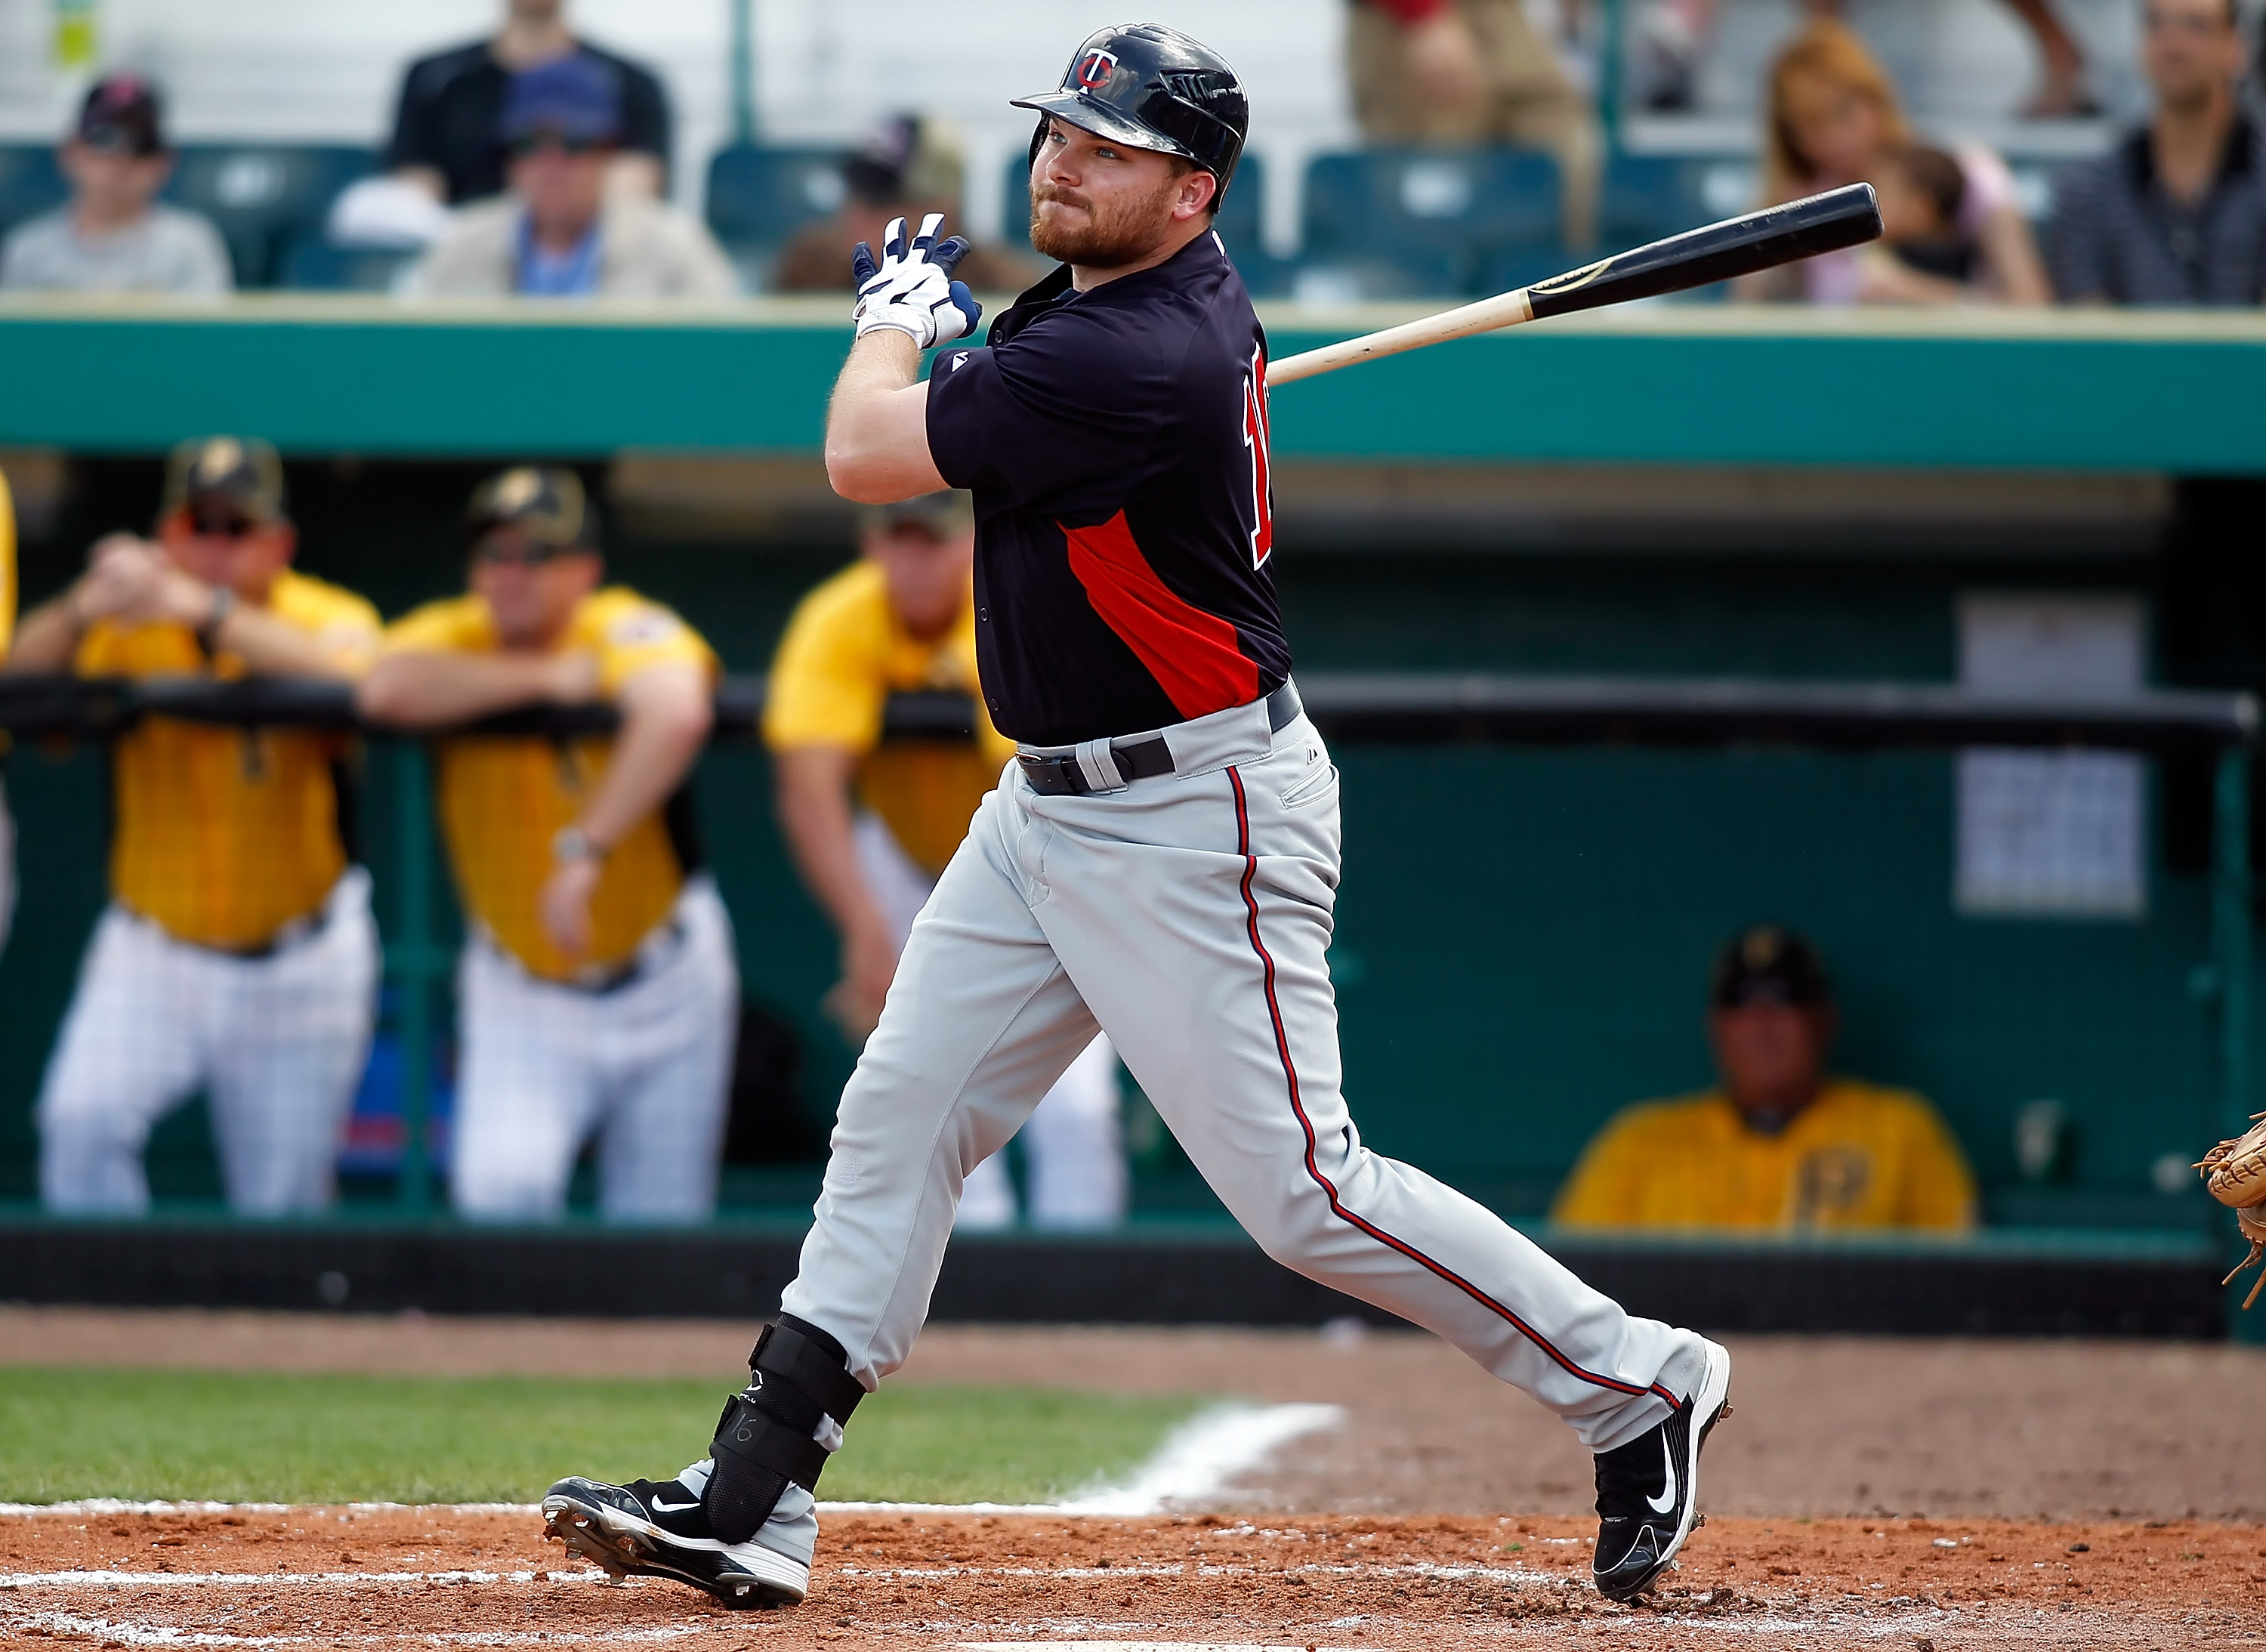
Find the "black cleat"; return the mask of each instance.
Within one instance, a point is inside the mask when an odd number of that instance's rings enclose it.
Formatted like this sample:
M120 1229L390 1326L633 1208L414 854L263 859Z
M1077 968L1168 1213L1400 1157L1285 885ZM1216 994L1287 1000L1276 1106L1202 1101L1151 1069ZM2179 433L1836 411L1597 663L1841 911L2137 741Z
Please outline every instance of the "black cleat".
M1695 1524L1697 1469L1702 1447L1715 1423L1727 1413L1731 1359L1725 1349L1707 1341L1705 1368L1697 1390L1666 1420L1632 1442L1595 1457L1600 1525L1593 1561L1593 1577L1601 1594L1614 1601L1631 1602L1648 1591L1672 1561Z
M676 1480L657 1484L642 1479L620 1487L573 1476L553 1484L542 1501L546 1538L562 1541L569 1552L605 1569L617 1580L632 1574L666 1577L701 1589L731 1607L765 1607L798 1604L808 1592L810 1546L815 1539L815 1522L807 1515L798 1521L768 1523L757 1538L775 1537L803 1550L800 1558L755 1540L729 1545L710 1535L699 1492Z

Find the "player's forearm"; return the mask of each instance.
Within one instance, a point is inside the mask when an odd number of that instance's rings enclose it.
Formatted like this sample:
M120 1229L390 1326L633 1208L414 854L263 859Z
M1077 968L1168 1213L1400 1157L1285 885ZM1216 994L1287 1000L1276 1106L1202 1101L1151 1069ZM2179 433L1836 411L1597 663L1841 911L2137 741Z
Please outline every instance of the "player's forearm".
M855 760L848 751L827 746L784 750L774 755L776 808L790 854L813 896L843 934L881 926L882 918L857 861L849 784Z
M292 625L263 610L238 603L230 608L219 624L208 632L212 647L240 657L248 671L255 675L294 676L354 683L363 675L377 640L373 634L343 647L336 638L328 640Z
M482 655L410 652L383 658L362 678L357 689L357 705L362 715L375 721L412 727L443 727L471 721L491 713L558 700L559 668L553 656L501 654Z
M625 683L621 694L623 722L601 781L576 824L588 840L602 848L614 847L677 790L700 752L713 723L713 696L706 671L689 664L651 667Z
M74 608L73 593L66 593L26 613L18 625L12 647L0 669L11 674L48 673L69 669L84 628Z
M926 387L918 378L921 348L910 335L882 328L857 340L839 376L829 407L825 456L830 485L840 496L861 503L885 503L943 489L947 485L931 456L927 435Z

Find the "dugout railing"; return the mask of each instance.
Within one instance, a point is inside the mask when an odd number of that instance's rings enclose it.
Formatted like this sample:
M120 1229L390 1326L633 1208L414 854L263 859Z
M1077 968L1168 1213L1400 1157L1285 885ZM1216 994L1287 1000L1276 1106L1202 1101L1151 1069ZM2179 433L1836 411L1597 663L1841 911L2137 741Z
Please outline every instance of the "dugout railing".
M1982 746L2120 751L2208 764L2211 800L2208 947L2190 978L2214 1007L2215 1109L2231 1134L2250 1113L2251 888L2249 804L2260 708L2251 695L2159 690L2112 698L2025 702L1927 684L1349 673L1301 677L1306 708L1325 735L1341 746L1737 747L1855 752ZM1849 1328L2124 1329L2206 1335L2220 1320L2203 1276L2213 1258L2170 1236L2096 1244L1987 1234L1955 1248L1890 1239L1837 1242L1831 1260L1773 1257L1751 1243L1653 1245L1575 1239L1585 1272L1637 1294L1714 1300L1713 1324L1835 1324ZM428 778L428 739L361 724L343 687L292 681L94 680L0 676L0 728L15 745L103 743L148 715L256 727L310 727L361 733L392 781L390 817L363 826L390 835L385 973L402 1049L402 1153L394 1218L420 1227L441 1210L427 1144L432 1049L455 959L432 922L442 868ZM1151 1236L1111 1251L1078 1243L1021 1255L996 1276L967 1261L948 1270L939 1303L963 1302L963 1317L1092 1316L1097 1288L1114 1304L1100 1317L1308 1319L1329 1293L1217 1260ZM355 1305L384 1306L389 1292L437 1307L571 1311L544 1294L559 1257L526 1236L483 1235L473 1279L457 1249L446 1260L342 1238L357 1260L321 1272L323 1294L349 1264L364 1282ZM895 695L886 710L888 739L968 739L973 706L957 694ZM758 740L764 681L735 676L719 687L713 741L729 745ZM566 736L609 726L608 708L517 712L476 726L474 732ZM771 1271L742 1240L726 1240L711 1276L739 1282L716 1306L757 1312ZM620 1239L575 1265L585 1287L605 1276L651 1279L632 1254L648 1239ZM296 1301L300 1285L215 1288L224 1300ZM1817 1319L1821 1296L1870 1304ZM2135 1277L2162 1299L2138 1308L2127 1299ZM84 1248L53 1264L65 1274L91 1266ZM199 1240L167 1261L190 1267ZM765 1241L787 1265L791 1239ZM204 1261L196 1277L239 1264ZM35 1239L18 1264L49 1253Z

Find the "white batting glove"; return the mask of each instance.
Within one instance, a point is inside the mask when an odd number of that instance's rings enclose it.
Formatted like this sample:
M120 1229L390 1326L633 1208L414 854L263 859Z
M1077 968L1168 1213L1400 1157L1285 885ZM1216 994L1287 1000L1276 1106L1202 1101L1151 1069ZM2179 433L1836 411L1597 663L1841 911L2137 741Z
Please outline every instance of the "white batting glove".
M970 245L962 237L937 239L944 215L933 212L924 218L918 233L907 244L904 218L893 219L887 228L882 254L877 262L869 244L860 241L853 251L852 266L859 296L852 317L859 337L883 327L907 333L923 349L967 335L973 331L983 312L965 283L953 279L953 273Z

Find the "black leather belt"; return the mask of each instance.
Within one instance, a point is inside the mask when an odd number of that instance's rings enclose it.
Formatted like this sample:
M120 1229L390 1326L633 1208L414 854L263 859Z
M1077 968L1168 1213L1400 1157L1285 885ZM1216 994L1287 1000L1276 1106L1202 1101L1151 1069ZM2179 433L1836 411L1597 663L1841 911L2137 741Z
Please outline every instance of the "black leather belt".
M1076 754L1049 756L1019 753L1017 759L1027 784L1041 795L1086 794L1114 789L1092 786ZM1173 773L1174 762L1164 736L1154 735L1137 739L1110 742L1109 753L1125 783ZM1301 714L1303 707L1294 684L1287 680L1265 700L1270 732L1280 730Z

